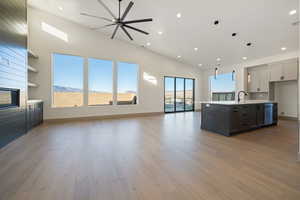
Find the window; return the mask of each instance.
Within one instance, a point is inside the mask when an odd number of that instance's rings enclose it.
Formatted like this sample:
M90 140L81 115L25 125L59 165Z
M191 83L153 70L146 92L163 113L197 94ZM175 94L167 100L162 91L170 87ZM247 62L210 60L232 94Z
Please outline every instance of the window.
M84 60L82 57L74 56L59 54L53 54L53 104L52 102L53 107L77 107L83 105L83 72Z
M117 103L118 105L122 105L137 104L137 99L138 71L138 65L136 64L132 64L120 62L118 64L117 79L117 83L118 87L117 92Z
M175 78L173 77L165 77L165 106L165 112L174 112L175 110Z
M177 77L165 77L164 82L164 92L165 90L164 99L164 109L166 113L179 112L190 111L194 111L194 79Z
M176 95L175 100L176 106L175 110L181 112L179 111L184 111L185 104L184 91L184 83L185 79L183 78L176 78L175 81L176 86L175 91L176 91L175 94Z
M86 104L90 106L103 105L133 105L137 104L138 83L139 71L138 65L129 63L118 62L115 68L113 61L90 58L87 59L88 68L86 70L87 73L84 73L85 59L81 57L54 53L52 56L53 58L52 66L53 70L52 98L52 107L79 107ZM154 77L147 75L146 77L151 83L156 84ZM85 88L83 82L87 83ZM83 101L86 97L87 102Z
M194 80L192 79L185 79L185 110L188 111L193 111L194 109Z
M235 100L235 81L233 78L233 74L231 73L225 73L227 74L223 74L217 75L216 79L215 76L210 76L210 83L211 97L213 101L231 101Z
M113 103L113 62L111 61L92 59L88 59L89 67L89 89L88 104L91 105L112 105Z

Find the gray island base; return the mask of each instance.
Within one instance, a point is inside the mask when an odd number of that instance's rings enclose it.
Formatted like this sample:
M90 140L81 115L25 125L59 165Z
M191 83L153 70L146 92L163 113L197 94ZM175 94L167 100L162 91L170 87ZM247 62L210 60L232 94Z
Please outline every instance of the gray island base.
M243 101L239 103L232 101L226 101L224 102L203 102L201 106L201 129L221 134L225 136L231 136L237 133L247 132L248 131L268 126L277 125L278 118L277 111L277 103L268 101Z

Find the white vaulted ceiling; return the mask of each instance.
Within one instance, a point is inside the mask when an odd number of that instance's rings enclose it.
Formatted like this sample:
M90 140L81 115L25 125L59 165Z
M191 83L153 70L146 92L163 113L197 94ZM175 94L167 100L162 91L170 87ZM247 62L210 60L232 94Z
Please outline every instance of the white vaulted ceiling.
M292 23L298 21L298 13L294 15L289 15L290 11L298 8L298 0L184 0L135 0L134 5L127 18L127 20L149 18L153 18L154 22L137 24L132 25L143 30L150 32L148 36L129 30L134 39L133 43L140 45L144 45L151 50L163 55L168 56L186 63L196 66L201 63L203 68L217 65L217 58L221 58L220 65L226 65L244 62L243 57L247 57L248 60L269 56L282 53L281 47L286 47L285 52L298 50L298 26L292 26ZM101 20L79 15L83 12L99 16L111 18L109 15L96 0L29 0L29 5L65 18L88 27L99 27L108 23ZM116 15L118 11L118 0L103 0L111 9ZM112 34L114 27L102 29L97 30L106 34L108 38ZM130 42L120 29L116 38ZM129 0L122 0L122 11L127 7ZM216 26L212 23L216 20L220 20L220 24ZM253 43L251 47L245 46L249 42ZM237 33L236 38L231 36L233 32ZM181 18L176 17L178 13L181 13ZM163 35L158 34L159 30L163 32ZM152 43L148 47L147 43ZM194 48L198 48L197 52Z

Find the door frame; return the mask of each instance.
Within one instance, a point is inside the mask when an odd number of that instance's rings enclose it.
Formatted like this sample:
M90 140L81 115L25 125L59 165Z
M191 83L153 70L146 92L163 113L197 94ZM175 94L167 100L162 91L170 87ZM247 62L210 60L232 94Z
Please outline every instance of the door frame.
M195 79L193 78L189 78L174 76L164 76L164 107L164 113L169 114L167 113L172 113L189 112L194 112L195 110ZM173 78L174 80L174 111L168 112L166 112L165 95L166 90L165 85L165 79L167 78ZM176 81L177 77L179 79L184 79L184 110L182 111L176 111ZM185 100L186 79L194 80L193 81L193 109L191 110L186 110L186 98Z

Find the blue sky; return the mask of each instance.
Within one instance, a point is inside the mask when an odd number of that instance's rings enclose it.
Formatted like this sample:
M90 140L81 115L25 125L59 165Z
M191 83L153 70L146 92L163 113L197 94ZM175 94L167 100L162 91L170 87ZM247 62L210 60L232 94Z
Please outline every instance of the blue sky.
M165 90L168 91L174 91L174 78L168 77L166 77L165 80ZM180 78L177 78L176 81L177 90L183 90L184 88L184 79ZM191 79L186 79L185 86L187 91L188 90L192 90L193 88L193 80Z
M217 75L217 79L216 80L214 76L210 76L211 90L211 92L230 92L235 91L235 82L236 81L232 80L232 73L226 73L228 74L223 74Z
M112 93L113 89L113 78L112 80L113 73L112 69L113 63L112 61L101 60L95 59L88 59L89 65L89 90L93 91L97 91L108 92Z
M165 91L174 91L174 79L172 78L166 77L165 80Z
M118 65L118 92L120 93L128 91L136 91L137 93L138 79L137 75L138 73L138 65L136 64L132 64L121 62L119 62Z
M54 85L66 87L70 87L79 89L83 89L83 71L84 59L80 57L58 54L54 54L53 61L53 67L54 65L53 71L54 75L53 76L54 81Z
M54 85L66 87L70 87L79 89L83 89L83 72L84 60L82 57L66 55L58 54L54 54L53 62L54 66L53 73L54 71ZM89 67L89 90L96 91L108 92L112 92L113 82L112 78L113 74L112 69L112 61L93 59L88 59ZM137 91L138 69L138 65L120 62L118 65L118 92Z

